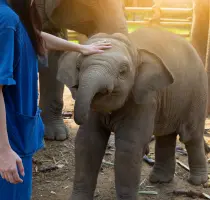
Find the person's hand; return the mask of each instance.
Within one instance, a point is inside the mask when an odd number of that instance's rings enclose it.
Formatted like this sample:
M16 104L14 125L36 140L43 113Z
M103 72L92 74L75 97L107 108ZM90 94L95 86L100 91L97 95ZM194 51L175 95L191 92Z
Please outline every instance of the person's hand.
M9 182L15 184L20 183L24 182L23 181L20 177L18 173L18 169L22 176L24 176L24 169L21 158L10 148L0 148L0 171L1 177Z
M110 49L112 47L111 43L106 41L98 41L100 42L93 43L89 45L81 45L81 49L80 52L84 55L90 55L98 53L102 53L105 51L103 50Z

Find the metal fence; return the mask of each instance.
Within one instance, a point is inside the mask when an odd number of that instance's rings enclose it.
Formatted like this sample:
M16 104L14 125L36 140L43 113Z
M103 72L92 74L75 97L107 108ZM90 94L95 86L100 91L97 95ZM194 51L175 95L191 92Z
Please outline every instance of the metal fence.
M193 9L191 8L161 8L160 10L161 12L159 21L159 25L162 27L170 29L170 28L175 29L186 30L184 31L185 32L179 31L174 32L184 37L189 37L192 23L192 19ZM132 26L134 29L139 27L151 25L151 19L154 11L153 11L152 7L125 7L125 14L127 21L128 27ZM68 31L69 40L77 40L78 33L75 32L75 31L69 30Z

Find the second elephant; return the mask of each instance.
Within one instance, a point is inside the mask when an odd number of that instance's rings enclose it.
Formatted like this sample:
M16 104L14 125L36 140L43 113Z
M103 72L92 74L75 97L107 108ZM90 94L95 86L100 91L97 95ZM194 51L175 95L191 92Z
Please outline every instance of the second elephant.
M88 37L96 33L101 32L111 33L118 32L125 34L128 33L126 21L121 0L101 0L97 1L95 0L35 0L36 4L38 7L42 20L44 31L66 39L68 38L66 29L73 30L83 34ZM53 140L65 140L68 135L68 130L63 121L62 117L64 84L56 80L56 76L58 68L58 60L63 52L50 51L49 54L49 68L40 67L40 107L42 110L42 116L45 126L45 138Z
M76 53L67 53L61 58L58 79L69 87L75 99L75 122L80 125L76 138L75 150L76 168L73 190L70 200L93 200L98 175L109 137L111 132L115 133L116 152L115 157L115 179L117 195L117 200L136 200L139 181L140 177L139 170L145 149L153 133L156 137L155 158L155 164L150 177L150 182L168 182L172 180L175 172L175 149L177 134L185 145L188 153L190 172L189 180L192 184L199 185L207 181L208 177L203 138L206 104L207 106L207 76L202 61L193 47L184 39L172 33L154 28L142 28L130 34L129 38L122 34L118 33L112 35L104 34L97 34L88 40L88 44L106 39L112 43L113 47L101 54L86 56Z

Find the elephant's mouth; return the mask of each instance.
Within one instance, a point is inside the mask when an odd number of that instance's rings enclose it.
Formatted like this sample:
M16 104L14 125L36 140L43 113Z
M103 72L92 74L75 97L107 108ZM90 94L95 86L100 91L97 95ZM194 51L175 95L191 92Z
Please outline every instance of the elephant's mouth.
M116 87L113 80L110 78L105 79L101 76L98 76L97 79L93 79L93 77L88 74L88 75L82 77L81 81L80 79L80 84L73 86L74 90L76 90L75 107L75 119L76 123L80 125L83 124L86 119L88 119L88 115L90 110L93 110L97 112L108 113L112 112L118 108L121 104L122 98L121 99L121 94L118 90L121 88Z
M95 94L92 100L93 101L101 99L99 100L103 99L106 99L119 96L120 94L120 92L116 90L110 91L109 92L106 88L105 90L99 92Z
M112 90L104 89L99 92L98 92L94 95L90 104L90 106L92 110L104 113L109 113L113 111L113 106L110 106L110 104L113 104L113 101L117 100L117 99L120 95L120 91L116 90ZM80 85L75 85L71 87L73 88L72 89L76 90L77 93L79 86Z
M107 90L109 89L105 89L101 91L96 93L93 98L94 99L102 98L103 97L114 96L118 96L119 95L119 91L116 90L112 91ZM79 85L78 84L71 87L76 90L77 91L78 91Z
M97 93L94 95L92 100L91 105L95 105L94 104L99 102L103 102L103 99L107 99L110 95L111 97L111 93L107 90L102 90L104 91L101 91Z
M121 95L119 91L116 90L111 92L107 91L99 92L95 94L91 102L90 106L92 110L104 113L108 113L112 112L118 108L119 101L121 100L120 95Z

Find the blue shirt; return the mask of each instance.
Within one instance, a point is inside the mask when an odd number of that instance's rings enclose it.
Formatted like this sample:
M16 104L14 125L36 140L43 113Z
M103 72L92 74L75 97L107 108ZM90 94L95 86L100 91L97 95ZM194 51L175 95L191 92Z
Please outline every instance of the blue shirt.
M17 14L7 5L6 0L0 0L0 85L3 85L3 92L6 110L7 130L10 144L13 149L21 156L31 155L44 146L42 145L44 129L42 121L40 117L40 111L38 107L38 60L30 39L26 31Z

